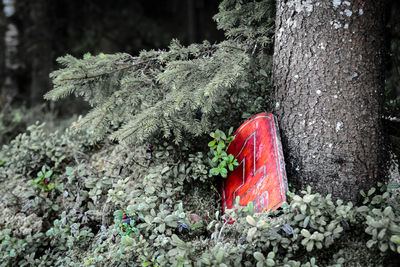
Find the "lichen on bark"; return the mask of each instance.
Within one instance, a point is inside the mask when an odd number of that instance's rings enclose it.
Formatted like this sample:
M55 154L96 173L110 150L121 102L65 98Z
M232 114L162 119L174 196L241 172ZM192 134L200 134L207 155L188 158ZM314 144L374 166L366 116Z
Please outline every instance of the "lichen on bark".
M383 1L288 1L278 0L277 5L274 64L275 110L280 121L289 178L302 189L309 185L319 192L354 202L359 198L359 190L371 186L384 176L385 153L381 123L384 84L383 69L384 40L383 35ZM300 4L309 8L299 8Z

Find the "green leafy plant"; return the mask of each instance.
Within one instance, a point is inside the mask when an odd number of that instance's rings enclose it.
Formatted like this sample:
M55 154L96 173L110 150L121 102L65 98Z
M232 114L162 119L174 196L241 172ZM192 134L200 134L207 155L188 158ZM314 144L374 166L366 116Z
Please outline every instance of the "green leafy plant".
M224 178L227 178L228 171L234 171L234 166L238 166L239 164L232 154L228 154L227 151L228 145L236 138L231 135L233 131L232 126L229 130L227 135L222 131L218 129L210 134L214 139L208 143L209 148L212 155L211 163L213 168L210 169L210 174L216 176L220 175Z
M41 191L50 191L54 189L55 187L54 177L52 177L53 175L53 170L49 169L48 168L48 167L44 165L37 175L37 178L33 180L31 180L31 184L33 184Z
M135 219L131 216L126 215L128 213L121 210L116 210L114 213L115 221L117 224L119 228L119 232L121 236L128 236L132 233L136 233L137 237L139 235L139 231L138 229L134 227L135 223Z
M367 241L366 246L369 248L376 247L383 253L389 250L400 253L400 211L399 213L400 196L392 191L399 187L396 183L387 186L381 183L378 183L380 193L377 193L378 190L374 187L369 190L368 193L361 191L361 193L364 198L363 206L358 207L356 211L360 214L365 225L365 231L371 238Z

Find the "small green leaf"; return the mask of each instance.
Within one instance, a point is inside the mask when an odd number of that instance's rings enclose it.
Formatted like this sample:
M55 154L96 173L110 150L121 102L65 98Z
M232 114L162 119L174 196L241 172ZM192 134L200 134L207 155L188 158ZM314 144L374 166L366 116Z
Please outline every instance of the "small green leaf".
M226 147L224 143L225 142L220 141L222 142L219 142L217 148L217 150L220 154L222 152L222 148L223 149Z
M221 161L219 165L220 170L221 169L226 166L227 162L226 164L226 161Z
M344 229L340 226L336 227L333 231L333 234L337 235L338 234L342 232L343 230Z
M293 197L294 202L295 201L298 202L302 202L303 200L300 196L296 195Z
M366 206L361 206L357 208L357 212L368 212L369 210L370 209Z
M306 204L302 204L301 206L300 204L300 211L304 213L306 211L307 207L307 205Z
M376 241L371 239L367 241L366 245L369 249L370 248L378 242Z
M45 178L47 178L52 177L50 176L54 173L52 172L54 171L50 170L45 173Z
M310 216L307 216L304 221L303 223L303 227L307 228L308 224L310 220Z
M246 217L247 224L248 222L250 225L255 226L257 225L257 223L253 217L249 215Z
M210 170L210 174L215 175L213 176L219 175L220 170L217 168L213 168Z
M376 189L377 188L372 187L374 188L371 188L368 192L368 196L370 196L375 193Z
M225 133L221 131L221 138L224 140L228 139L227 138Z
M398 245L400 245L400 236L398 235L392 235L390 239L390 241Z
M258 252L254 252L253 254L254 258L258 261L264 261L265 259L264 255L262 253Z
M388 248L389 248L388 243L380 243L379 246L379 250L380 248L381 252L386 252Z
M295 221L302 221L305 217L306 216L302 214L298 214L294 217Z
M229 131L228 132L228 136L232 136L231 135L233 131L233 127L230 127Z
M390 206L386 207L383 213L385 216L388 216L393 214L392 208L393 207Z
M201 259L202 263L203 263L207 265L211 265L211 261L210 260L206 258L203 258Z
M301 233L304 237L309 238L311 235L309 231L305 229L303 229L302 228Z
M125 235L126 236L122 236L121 241L122 244L125 245L129 245L133 244L134 240L135 239L130 238L129 236Z
M309 203L314 199L314 195L305 195L303 198L304 202Z
M216 143L216 140L213 140L209 142L208 145L209 147L213 147Z
M218 263L222 263L223 258L224 256L224 252L221 250L217 253L216 258L216 259Z
M273 259L275 257L275 253L272 251L270 252L269 252L267 256L269 259Z
M115 217L122 217L124 214L125 213L121 210L116 210L116 212L115 210L113 214L114 216Z
M254 213L254 206L253 202L249 202L247 205L248 211L251 215Z
M267 264L267 266L275 266L275 263L273 259L268 258L266 262Z
M265 70L264 69L260 69L259 73L263 76L268 78L269 76Z
M228 172L226 168L222 168L220 171L222 177L225 178L227 177L227 174Z
M226 143L230 143L234 141L235 139L235 137L233 136L231 136L227 138Z
M310 252L313 250L314 242L315 241L311 240L307 243L306 249L309 253Z
M257 228L255 227L253 227L248 230L246 241L247 240L249 242L251 242L253 238L257 231Z

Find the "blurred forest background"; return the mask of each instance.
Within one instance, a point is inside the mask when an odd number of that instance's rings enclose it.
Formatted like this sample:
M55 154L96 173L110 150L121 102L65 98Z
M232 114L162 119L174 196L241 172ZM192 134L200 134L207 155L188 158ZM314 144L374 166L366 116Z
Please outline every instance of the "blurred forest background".
M0 144L7 142L37 120L48 121L47 126L52 130L61 126L75 114L84 113L88 108L86 103L78 101L74 98L56 104L45 102L43 95L52 88L49 73L58 68L55 59L66 54L81 57L86 53L94 54L124 52L136 56L142 49L165 49L173 38L179 39L182 44L186 45L207 40L213 43L224 38L222 31L218 31L212 17L217 13L219 1L211 0L168 0L164 1L150 0L137 0L133 1L119 0L110 1L102 0L86 0L82 1L60 0L55 1L47 0L0 0L0 85Z
M58 68L55 59L68 53L79 58L86 53L94 54L124 52L134 55L144 49L165 49L173 38L177 38L185 45L207 40L213 43L224 39L222 31L218 31L212 17L217 13L219 1L211 0L168 0L164 1L148 0L125 1L121 0L108 1L104 0L86 0L82 1L60 0L56 1L46 0L0 0L0 144L6 143L31 124L38 120L48 122L46 127L52 130L67 125L73 114L81 114L88 110L87 104L74 98L55 103L44 102L43 95L52 88L49 73ZM387 48L386 104L387 124L390 134L398 131L400 84L400 19L397 15L400 10L400 1L388 0L387 19Z

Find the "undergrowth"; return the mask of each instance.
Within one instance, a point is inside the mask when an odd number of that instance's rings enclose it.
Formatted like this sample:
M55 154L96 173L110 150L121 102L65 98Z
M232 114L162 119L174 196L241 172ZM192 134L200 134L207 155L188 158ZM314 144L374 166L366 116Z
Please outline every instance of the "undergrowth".
M364 193L365 199L363 206L356 207L351 204L312 193L311 188L306 191L288 194L288 203L276 212L255 213L252 205L229 210L223 216L216 180L209 174L210 160L204 152L192 152L191 143L185 143L178 147L162 141L135 147L128 147L107 142L87 146L87 140L90 136L73 134L68 131L61 135L44 133L42 125L33 125L28 134L22 134L2 149L1 156L4 162L0 167L1 186L0 247L1 266L134 266L233 266L353 266L356 261L362 266L389 266L400 250L400 197L383 185ZM43 188L43 184L32 184L31 179L50 178L54 186ZM233 218L234 224L228 223Z

